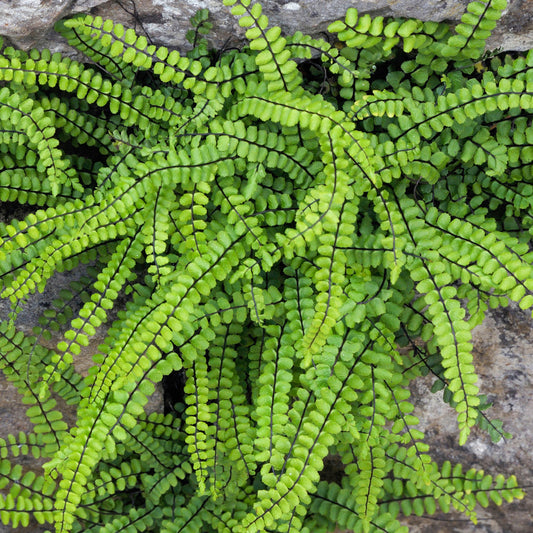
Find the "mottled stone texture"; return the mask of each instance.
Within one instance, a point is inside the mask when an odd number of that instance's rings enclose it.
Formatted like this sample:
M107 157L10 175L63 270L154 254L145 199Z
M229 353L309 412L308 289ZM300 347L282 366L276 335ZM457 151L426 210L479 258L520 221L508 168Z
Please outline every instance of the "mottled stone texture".
M107 2L100 0L0 0L0 34L8 37L11 42L22 48L47 47L57 50L65 50L65 46L53 31L53 25L58 20L78 12L86 12L108 18L145 32L152 38L154 43L181 49L189 47L184 37L189 18L200 8L209 8L214 27L211 37L213 44L217 47L236 42L244 33L229 12L229 8L222 6L222 0L112 0ZM272 24L280 25L288 34L297 30L317 35L326 29L328 23L343 16L348 7L355 7L362 13L400 17L416 17L425 20L447 20L453 23L458 21L465 10L468 0L302 0L295 1L280 0L263 0L262 5ZM533 47L533 2L529 0L508 0L509 5L497 30L489 42L489 48L501 47L505 49L522 50Z
M416 381L412 387L412 400L416 407L415 411L426 434L426 441L431 445L433 457L440 463L447 459L452 462L460 462L466 467L476 467L492 474L516 475L521 485L533 487L533 334L530 313L513 306L492 311L483 323L474 330L474 362L479 378L481 392L486 393L494 405L486 412L489 417L505 421L504 428L513 435L513 439L493 445L487 434L475 428L464 448L457 445L457 428L454 411L441 401L441 393L433 394L429 391L432 382L430 378ZM445 515L428 518L411 517L404 522L411 525L410 533L533 533L533 496L527 493L525 500L497 507L493 505L486 509L480 509L478 516L479 523L476 527L462 516Z
M62 289L69 289L72 281L79 279L85 268L82 264L76 271L55 274L49 282L44 293L34 295L25 306L17 318L16 326L27 335L32 335L33 326L38 325L38 317L47 309L51 307L51 302L58 297L59 293ZM6 438L8 434L17 435L20 431L29 432L33 431L33 425L25 414L28 406L21 403L21 396L0 370L0 437ZM92 356L97 350L98 345L104 341L107 327L101 325L91 339L88 346L82 348L80 354L75 359L75 369L86 377L89 368L93 365ZM24 209L16 208L11 204L0 204L0 222L6 222L14 218L22 218L28 213ZM163 412L164 404L162 386L158 385L154 393L149 399L146 409L147 413L156 412ZM56 396L58 407L62 412L66 423L73 427L76 420L76 406L68 405L60 398ZM32 469L42 474L40 467L46 460L36 460L31 456L17 459L25 469ZM16 533L42 533L48 529L32 522L28 528L16 528ZM5 300L0 300L0 320L5 320L10 310L9 302ZM63 339L62 332L56 332L49 341L42 343L50 348L55 348L58 342ZM0 533L6 533L15 531L0 522ZM116 317L112 310L109 315L110 321ZM76 304L81 307L81 301Z
M494 445L487 434L475 427L465 447L460 447L457 443L458 435L455 411L442 401L442 393L432 394L430 390L433 381L430 377L415 381L411 387L412 395L411 400L431 448L430 453L440 465L447 459L453 463L462 463L465 471L472 466L491 474L516 475L521 486L533 488L533 366L531 362L533 355L533 330L530 314L513 307L495 310L489 313L484 323L474 330L474 362L479 378L478 385L494 404L486 413L492 419L505 420L505 430L513 434L514 438ZM526 490L526 499L497 507L492 503L486 510L478 506L478 524L474 525L469 519L459 513L441 514L423 517L411 516L400 520L410 528L410 533L533 533L533 496Z

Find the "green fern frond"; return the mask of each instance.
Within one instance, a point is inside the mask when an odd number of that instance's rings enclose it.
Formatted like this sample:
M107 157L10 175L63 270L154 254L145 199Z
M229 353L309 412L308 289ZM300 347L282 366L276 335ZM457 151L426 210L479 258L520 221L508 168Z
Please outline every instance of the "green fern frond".
M476 521L476 506L524 496L516 481L433 461L408 395L411 381L430 372L457 415L461 445L476 424L496 441L507 436L501 423L487 417L488 398L478 389L471 334L489 310L512 301L525 310L533 307L531 165L532 53L517 58L482 53L486 42L505 6L505 0L474 0L453 32L448 24L369 16L352 8L329 28L338 42L284 33L270 24L259 3L248 0L223 0L246 33L247 46L211 53L204 37L210 26L206 9L191 18L193 50L185 53L152 44L150 38L99 17L81 15L57 24L58 31L94 63L96 68L46 51L23 52L4 47L0 54L0 200L26 206L21 219L0 224L0 295L11 300L10 320L0 323L0 367L19 392L35 431L0 439L1 520L8 525L51 522L59 533L117 531L324 532L337 526L363 532L404 532L400 514L429 515L454 508ZM90 262L88 275L54 301L30 337L17 330L17 320L26 303L53 283L53 275ZM163 379L177 381L178 397L165 401L167 413L146 414L149 398ZM9 462L30 454L48 459L44 477L25 473ZM343 469L336 483L320 479L330 453L339 454ZM81 352L91 348L93 365L84 379L75 370ZM76 422L68 429L60 408L61 402L77 406ZM91 341L100 327L109 327L97 350Z

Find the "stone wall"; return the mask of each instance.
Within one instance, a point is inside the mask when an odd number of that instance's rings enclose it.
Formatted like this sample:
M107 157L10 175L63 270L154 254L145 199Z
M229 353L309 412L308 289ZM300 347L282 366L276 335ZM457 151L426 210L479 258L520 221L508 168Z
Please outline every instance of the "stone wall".
M52 30L56 20L82 12L109 18L148 34L154 43L180 49L188 48L185 36L189 18L200 8L209 8L214 26L211 37L213 45L220 47L228 43L234 43L243 37L243 32L221 0L5 0L0 2L0 33L21 48L46 47L56 50L66 50L65 46ZM416 17L425 20L444 20L458 22L469 0L296 0L262 0L264 12L270 19L272 24L280 25L288 34L298 30L317 35L326 29L328 23L343 16L348 7L356 7L361 13L366 12L376 15L403 17ZM508 0L508 6L497 30L490 39L489 48L503 47L504 49L521 50L533 48L533 2L529 0Z
M475 467L491 474L516 475L520 485L533 487L533 326L530 312L521 311L516 305L491 311L482 324L473 331L474 363L479 378L478 385L494 404L486 413L489 417L504 420L504 429L513 435L512 439L493 444L485 432L474 428L465 446L460 448L457 443L457 425L455 421L455 412L441 400L442 393L433 394L429 391L432 382L431 378L415 381L412 386L412 400L415 406L415 414L419 417L433 456L441 464L446 460L462 463L465 468ZM411 533L533 533L533 494L529 493L523 501L480 509L478 513L479 524L475 526L462 515L447 515L437 516L432 519L411 517L404 523L412 524Z

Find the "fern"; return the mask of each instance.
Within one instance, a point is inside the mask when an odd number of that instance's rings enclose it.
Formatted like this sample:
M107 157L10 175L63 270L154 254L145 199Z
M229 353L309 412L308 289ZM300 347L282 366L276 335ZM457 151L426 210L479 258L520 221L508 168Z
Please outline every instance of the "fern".
M531 165L532 53L519 57L483 55L485 43L505 6L505 0L474 0L453 32L446 24L360 15L352 8L329 27L336 45L298 33L285 37L250 0L223 0L246 32L247 46L211 53L204 38L210 27L206 9L194 16L188 38L194 48L186 54L151 44L147 38L110 21L86 15L59 22L56 29L92 61L91 66L44 51L3 49L0 58L0 199L27 206L26 216L0 226L0 294L12 303L11 319L0 324L0 367L22 396L35 431L0 438L0 519L6 524L49 523L56 531L267 532L327 532L337 526L358 531L407 532L399 516L457 509L476 522L476 506L524 497L518 481L433 461L409 399L409 382L428 372L435 376L434 387L456 411L460 445L476 423L496 441L509 435L486 415L487 399L478 388L470 335L489 309L515 301L523 310L533 307ZM56 271L72 270L91 261L86 277L52 304L29 337L16 329L16 316L35 292L42 292ZM144 413L155 384L179 375L181 400L163 413ZM75 371L75 361L102 324L109 325L106 338L93 355L94 364L85 379ZM44 475L24 474L15 460L28 453L45 459ZM329 454L339 454L344 472L336 482L320 480ZM77 405L77 422L69 429L59 406L64 402ZM54 349L43 345L59 336Z

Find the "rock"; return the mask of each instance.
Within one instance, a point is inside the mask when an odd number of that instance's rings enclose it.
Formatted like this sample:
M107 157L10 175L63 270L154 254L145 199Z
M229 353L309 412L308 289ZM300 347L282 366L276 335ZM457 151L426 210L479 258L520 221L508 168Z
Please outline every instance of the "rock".
M486 433L474 428L465 446L457 446L458 435L455 411L442 401L442 393L432 394L430 390L433 381L430 377L412 383L412 402L415 406L415 413L419 418L433 457L440 465L446 460L462 463L465 471L472 466L491 474L516 475L520 485L532 487L533 479L533 370L531 363L533 352L533 330L530 313L522 311L515 306L490 311L483 324L474 329L474 363L479 379L478 385L483 393L487 394L494 406L485 412L489 418L503 420L505 430L513 435L512 439L494 444ZM505 503L500 507L492 505L485 509L479 507L477 527L460 513L421 518L412 516L402 521L410 526L410 533L524 533L533 531L533 501L528 494L522 502Z
M11 2L0 2L0 35L4 35L15 45L25 49L48 47L55 51L72 52L52 29L57 20L82 12L109 18L147 34L155 44L183 50L191 47L184 37L189 25L189 19L199 8L209 8L214 27L210 37L212 44L217 48L237 44L244 36L244 32L237 24L229 9L222 4L222 0L126 0L105 2L98 0L19 0L14 10ZM280 0L263 0L264 11L273 25L280 25L287 34L298 30L316 35L324 32L330 22L343 17L348 6L346 0L300 0L296 1ZM430 20L458 22L467 7L468 0L353 0L348 4L363 13L370 13L375 16L413 17ZM508 0L509 5L497 29L487 45L490 50L499 47L512 50L526 50L533 46L533 4L528 0Z
M474 362L479 379L478 384L482 393L486 393L494 406L485 412L490 419L504 420L504 429L513 435L512 439L494 444L485 432L474 428L465 446L458 446L458 433L455 411L442 401L442 392L433 394L430 389L434 380L430 377L418 379L411 384L411 399L420 422L419 428L425 432L425 440L431 447L429 454L441 465L446 459L453 463L462 463L464 472L473 466L495 476L501 473L507 477L515 474L520 485L526 487L526 495L525 500L506 503L499 507L491 503L487 509L477 507L478 525L473 524L467 517L458 512L423 516L398 517L400 521L409 527L409 533L533 533L533 503L527 489L533 485L533 368L530 361L533 354L533 327L530 314L521 310L516 306L489 311L483 324L475 328L473 336L474 352ZM336 530L335 533L351 533L344 530Z
M55 36L51 41L49 35L56 21L78 12L88 12L96 5L103 2L96 0L46 0L42 1L32 0L19 0L14 7L12 2L0 2L0 34L9 38L13 44L24 49L39 47L45 42L54 42Z
M44 292L33 295L18 316L16 322L17 328L27 335L31 335L34 326L38 325L37 319L46 309L50 308L50 302L57 298L61 290L70 288L70 282L80 278L84 271L83 266L71 272L56 273L49 282ZM9 433L17 436L19 432L29 432L33 431L33 425L25 414L28 406L21 403L21 397L14 385L9 382L0 370L0 437L5 439ZM104 341L107 327L101 326L91 338L88 346L83 347L74 364L77 371L84 376L88 374L88 369L93 366L92 355L96 352L98 345ZM27 213L27 209L3 203L0 207L0 222L6 222L15 217L22 219ZM159 383L154 393L149 399L146 409L147 413L164 411L163 389ZM38 475L42 474L41 466L47 459L35 460L32 455L15 459L11 458L13 464L18 462L26 469L35 471ZM76 419L76 406L68 405L60 398L56 396L58 403L58 409L62 412L64 420L70 426L74 426ZM0 523L0 533L6 533L14 531L18 533L42 533L48 530L45 526L39 526L33 519L28 528L19 528L13 529ZM62 332L53 333L52 339L41 343L50 348L55 348L58 342L63 339ZM5 320L9 314L10 308L9 302L5 300L0 300L0 320ZM111 320L115 317L110 315Z

